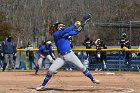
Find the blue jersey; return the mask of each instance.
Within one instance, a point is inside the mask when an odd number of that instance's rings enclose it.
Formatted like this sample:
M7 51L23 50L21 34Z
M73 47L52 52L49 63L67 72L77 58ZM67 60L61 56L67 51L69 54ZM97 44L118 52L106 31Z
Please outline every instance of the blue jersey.
M43 45L39 48L38 53L39 57L41 55L45 56L49 55L54 56L51 54L53 54L52 50L52 46L48 47L45 46L47 45Z
M77 26L73 25L63 30L59 30L55 32L54 32L53 36L55 44L57 48L57 50L59 54L63 54L70 51L71 49L69 37L70 36L76 35L80 32L78 31L73 29Z

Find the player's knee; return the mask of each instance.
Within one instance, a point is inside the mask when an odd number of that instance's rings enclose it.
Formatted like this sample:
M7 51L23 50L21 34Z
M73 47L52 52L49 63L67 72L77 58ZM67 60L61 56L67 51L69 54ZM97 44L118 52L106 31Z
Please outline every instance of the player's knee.
M83 72L86 70L86 66L85 68L84 66L79 69Z
M53 73L53 72L49 70L47 73L47 74L52 75Z
M55 74L56 71L54 70L49 69L48 72L49 75Z

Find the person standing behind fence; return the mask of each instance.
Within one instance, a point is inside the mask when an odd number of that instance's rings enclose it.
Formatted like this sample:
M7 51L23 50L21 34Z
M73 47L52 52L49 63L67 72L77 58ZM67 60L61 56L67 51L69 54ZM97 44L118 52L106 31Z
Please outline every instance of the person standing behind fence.
M49 66L50 65L52 64L54 59L55 59L55 56L52 49L53 49L52 45L50 44L53 43L49 40L45 41L45 44L40 47L38 51L38 54L40 58L39 57L38 64L36 66L35 73L36 75L40 67L42 67L42 63L46 58L49 62Z
M2 53L2 47L0 43L0 67L2 70L3 66L3 58L4 60Z
M127 51L124 50L129 49L131 48L129 40L126 38L126 33L122 33L121 35L120 44L121 48L125 51L122 51L122 52L124 63L125 64L128 66L128 69L131 68L131 61L130 60L131 52Z
M26 60L29 61L29 69L32 70L32 65L33 63L36 69L36 64L34 60L35 59L34 52L35 51L29 51L34 48L33 47L31 43L32 42L28 42L27 48L25 48L26 52L26 55L28 59Z
M15 70L16 68L16 63L17 55L15 54L13 54L13 64Z
M16 52L16 46L14 42L12 41L12 37L10 36L8 36L7 40L3 41L2 44L2 55L4 56L4 60L3 67L2 71L5 71L7 64L8 62L9 64L8 69L10 70L14 68L13 57L14 54L15 56Z
M100 71L103 70L107 68L106 62L107 58L106 51L99 51L102 49L107 49L107 47L103 42L102 40L98 39L95 41L96 49L97 49L96 53L95 58L97 62L96 63L96 67L95 71L99 71L98 70Z
M86 37L86 39L84 41L83 45L86 46L86 49L90 49L93 45L94 44L92 40L88 37ZM92 51L86 51L86 56L87 56L85 60L88 59L89 63L88 61L88 65L90 65L92 61L92 53L93 55Z

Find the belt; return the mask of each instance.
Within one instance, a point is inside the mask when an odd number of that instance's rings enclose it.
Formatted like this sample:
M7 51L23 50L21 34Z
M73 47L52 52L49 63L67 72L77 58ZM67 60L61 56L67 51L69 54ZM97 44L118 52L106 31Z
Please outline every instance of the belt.
M70 51L62 53L58 53L61 55L65 55L71 52L71 49Z

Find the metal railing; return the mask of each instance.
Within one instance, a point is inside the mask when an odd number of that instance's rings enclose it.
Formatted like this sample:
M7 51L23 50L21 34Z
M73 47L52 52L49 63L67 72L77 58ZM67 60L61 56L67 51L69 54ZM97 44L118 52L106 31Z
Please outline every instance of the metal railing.
M124 50L120 48L110 48L106 49L101 49L100 51L124 51L136 52L140 52L140 49L132 48L134 49L128 49ZM83 48L74 48L71 50L76 51L98 51L100 50L98 50L94 48L89 49ZM22 49L17 49L17 51L26 52L28 50ZM38 48L33 48L35 49L31 49L28 51L38 51ZM57 49L55 48L53 48L53 51L57 51Z

